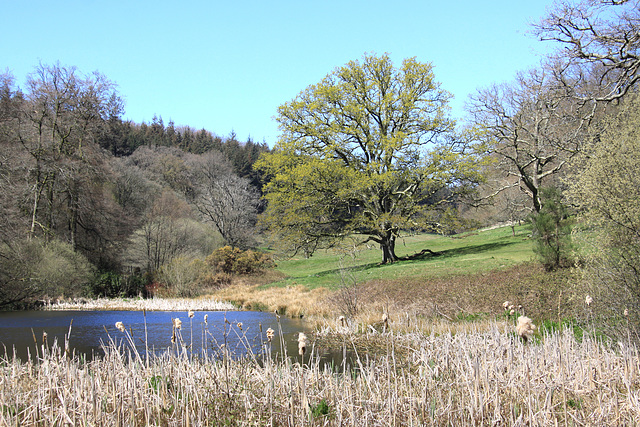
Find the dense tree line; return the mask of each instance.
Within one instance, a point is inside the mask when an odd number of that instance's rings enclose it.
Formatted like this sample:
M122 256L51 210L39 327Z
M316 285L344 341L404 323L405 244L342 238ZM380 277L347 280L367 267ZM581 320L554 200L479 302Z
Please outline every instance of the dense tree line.
M188 127L176 127L171 121L166 127L158 116L150 124L122 121L123 105L114 83L100 73L83 74L74 67L41 64L30 73L23 88L17 85L14 76L7 72L0 76L0 247L0 306L9 306L33 299L77 294L92 289L107 289L104 280L116 280L126 292L140 292L146 281L153 280L164 265L179 257L203 258L225 243L246 249L256 242L251 238L259 207L259 176L251 167L261 153L269 150L266 144L256 144L250 139L241 144L234 134L224 139L204 129L196 131ZM137 286L123 283L134 277Z

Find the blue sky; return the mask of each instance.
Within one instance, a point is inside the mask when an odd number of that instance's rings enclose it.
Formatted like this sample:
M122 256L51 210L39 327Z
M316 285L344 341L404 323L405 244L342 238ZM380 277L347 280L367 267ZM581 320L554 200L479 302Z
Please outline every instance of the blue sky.
M223 137L234 131L240 141L248 139L273 145L279 133L273 117L278 107L338 67L367 53L388 53L397 65L407 56L433 64L436 78L454 97L452 115L462 117L464 102L477 88L513 79L516 72L539 64L541 54L553 47L529 35L530 23L542 17L553 0L433 1L328 0L324 1L165 1L127 0L97 1L3 0L0 30L0 71L10 69L20 87L38 63L76 66L83 74L98 70L117 84L126 103L124 118L148 124L157 113L166 123L171 119L178 125L205 128Z

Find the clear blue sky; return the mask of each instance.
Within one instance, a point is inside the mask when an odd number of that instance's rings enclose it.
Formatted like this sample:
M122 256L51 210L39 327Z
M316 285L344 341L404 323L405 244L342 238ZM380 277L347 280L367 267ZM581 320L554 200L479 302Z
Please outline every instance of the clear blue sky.
M24 86L25 78L39 62L76 66L83 73L99 71L118 84L120 93L126 101L124 118L139 122L150 122L154 114L161 115L166 125L171 118L177 125L205 128L223 137L234 131L242 142L250 136L257 142L275 143L278 133L274 117L278 106L292 99L309 85L317 83L335 68L366 53L388 53L397 65L405 57L414 57L423 62L433 62L436 79L456 97L451 105L454 117L462 117L465 99L479 87L513 79L516 72L539 64L541 53L552 47L527 34L530 30L529 24L544 15L552 0L433 1L425 0L397 1L359 0L232 1L62 0L1 0L2 16L0 28L0 72L6 68L13 73L19 86Z

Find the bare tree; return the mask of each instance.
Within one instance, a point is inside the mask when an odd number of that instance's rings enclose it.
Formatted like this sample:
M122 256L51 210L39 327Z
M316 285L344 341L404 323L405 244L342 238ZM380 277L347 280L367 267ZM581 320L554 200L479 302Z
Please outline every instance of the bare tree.
M214 242L215 238L209 227L197 221L193 217L192 207L177 194L166 188L154 202L150 210L146 213L144 222L131 237L131 242L125 254L125 263L152 273L157 271L164 265L181 256L192 258L203 257L210 253L219 242Z
M598 74L598 90L581 94L582 100L611 101L624 96L640 80L640 0L582 0L577 2L559 1L547 16L534 26L534 32L542 40L548 40L559 42L563 49L558 52L557 56L564 64L560 77L567 75L589 77L581 70L587 69Z
M46 237L51 236L56 228L59 233L65 232L70 243L76 248L78 228L81 222L81 199L87 188L82 184L88 181L103 182L104 178L99 178L104 160L97 149L96 137L107 119L122 110L122 105L114 84L98 72L83 76L73 67L65 67L58 64L48 66L40 64L28 78L27 83L26 99L28 107L23 109L20 115L19 138L24 148L32 157L31 175L32 179L30 216L31 220L30 232L32 236L41 230Z
M222 153L211 151L202 155L192 163L197 182L194 200L195 205L205 219L211 222L220 233L227 244L236 247L243 249L251 247L255 244L254 237L259 198L258 192L251 185L248 179L238 177L233 171L232 166Z
M558 85L553 72L544 69L518 73L516 80L509 84L494 85L477 93L471 100L467 107L476 126L481 130L480 134L485 140L489 153L496 156L499 160L501 169L506 172L509 184L497 190L503 190L512 186L518 186L530 197L532 211L539 212L541 207L540 190L544 183L555 177L579 151L582 143L587 123L581 119L580 108L567 93L563 85Z

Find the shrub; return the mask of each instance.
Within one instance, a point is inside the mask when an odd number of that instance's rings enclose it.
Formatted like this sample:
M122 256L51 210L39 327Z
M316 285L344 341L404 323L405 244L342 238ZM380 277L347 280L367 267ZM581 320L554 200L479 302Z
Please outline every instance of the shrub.
M218 273L222 273L240 275L246 275L258 273L276 265L268 254L250 250L243 251L237 248L226 246L215 250L206 259L206 263L214 268Z
M128 275L122 275L112 272L103 272L96 275L90 286L90 291L94 296L111 298L116 297L120 297L135 296L146 292L146 279L139 275L134 274Z
M167 287L175 296L184 297L191 297L196 295L199 291L200 283L199 279L205 275L207 271L207 266L202 260L179 256L162 266L157 274L158 281Z
M203 287L209 288L216 289L228 286L232 283L232 278L231 274L222 272L218 272L213 274L208 274L202 279L202 283Z
M0 307L4 306L9 307L18 303L29 303L41 298L63 296L75 296L80 295L91 281L93 273L93 268L89 262L82 254L74 252L70 244L55 239L48 242L35 238L16 243L11 246L0 247L2 255L0 259Z

